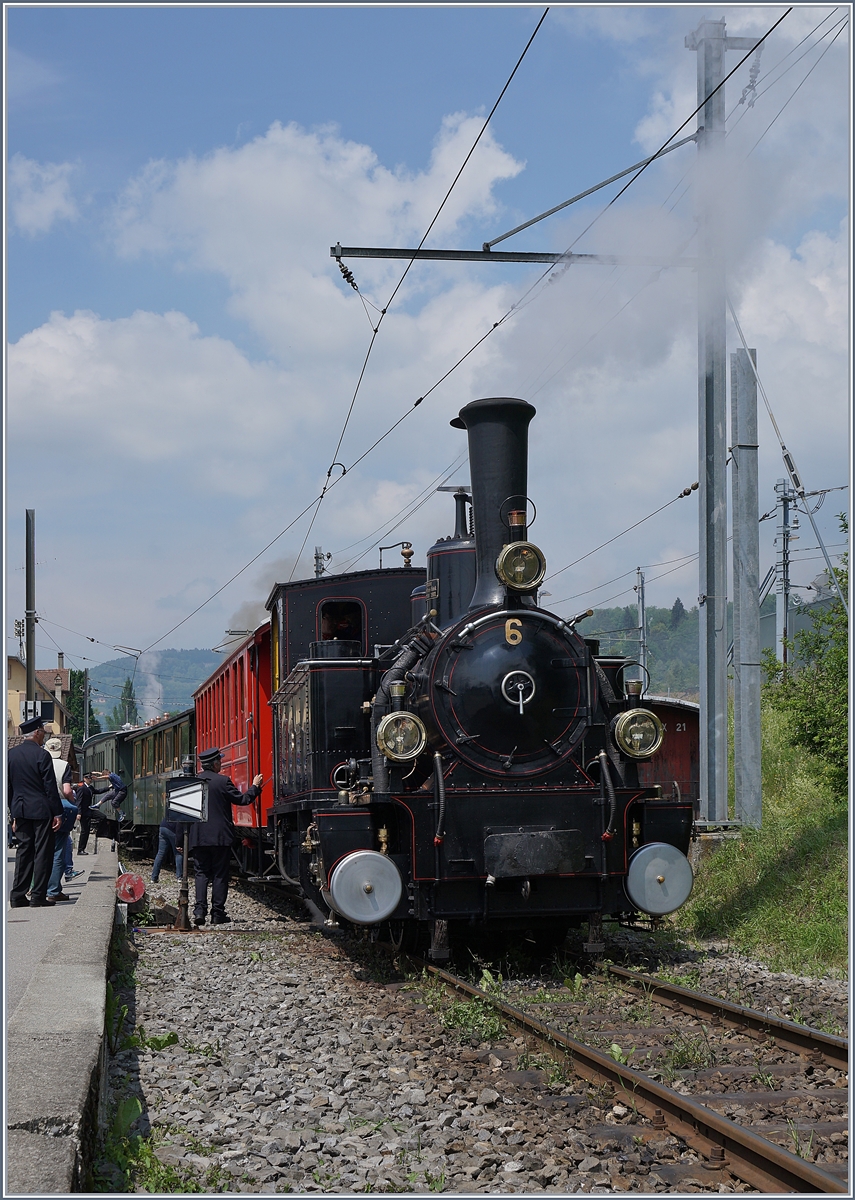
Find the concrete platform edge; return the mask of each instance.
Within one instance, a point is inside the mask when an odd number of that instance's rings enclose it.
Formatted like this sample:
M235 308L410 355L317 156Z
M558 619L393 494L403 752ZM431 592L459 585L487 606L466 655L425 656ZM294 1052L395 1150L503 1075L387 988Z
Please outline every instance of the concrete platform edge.
M7 1159L5 1196L52 1195L87 1190L100 1124L106 1109L106 1055L105 1021L107 964L115 919L117 854L107 848L99 849L97 863L73 910L74 923L56 935L32 976L24 994L8 1022L6 1074Z

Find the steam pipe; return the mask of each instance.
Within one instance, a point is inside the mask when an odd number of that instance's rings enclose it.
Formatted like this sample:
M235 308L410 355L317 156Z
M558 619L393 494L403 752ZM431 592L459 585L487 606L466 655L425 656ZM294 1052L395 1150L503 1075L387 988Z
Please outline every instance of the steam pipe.
M453 427L467 430L468 436L473 509L475 515L477 580L469 609L502 605L506 601L505 588L495 574L495 563L504 545L514 539L502 518L501 507L508 500L510 509L524 508L527 493L528 426L536 411L528 402L517 398L499 397L478 400L466 405L451 423Z

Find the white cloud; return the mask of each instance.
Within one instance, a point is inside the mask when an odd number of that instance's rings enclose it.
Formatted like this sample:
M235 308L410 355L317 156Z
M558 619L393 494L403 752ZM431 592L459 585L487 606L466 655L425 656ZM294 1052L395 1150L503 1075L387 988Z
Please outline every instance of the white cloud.
M273 353L286 360L313 358L327 349L329 328L354 311L353 297L344 293L328 248L338 239L357 245L407 245L419 241L483 122L458 113L445 119L425 173L383 167L369 147L344 140L332 128L309 133L296 126L274 124L266 134L238 148L221 148L202 159L189 158L175 164L154 163L128 187L116 214L116 240L120 253L128 256L169 253L179 265L223 274L232 289L231 309L265 338ZM453 240L464 221L495 211L493 190L498 181L515 176L523 167L497 145L488 129L433 230L438 240ZM371 298L381 304L403 265L364 261L355 264L358 282ZM408 294L437 272L412 271ZM361 342L365 316L357 314Z
M39 163L16 152L10 161L8 171L9 195L12 219L16 227L30 236L47 233L58 220L74 221L80 214L71 192L70 177L75 168L72 163Z

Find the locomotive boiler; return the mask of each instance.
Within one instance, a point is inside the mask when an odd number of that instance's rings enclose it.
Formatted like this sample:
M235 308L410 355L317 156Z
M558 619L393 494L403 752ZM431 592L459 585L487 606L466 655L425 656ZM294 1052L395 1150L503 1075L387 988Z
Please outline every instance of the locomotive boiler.
M378 929L445 959L456 936L527 934L543 947L560 944L571 925L588 921L594 946L601 917L659 916L676 910L689 896L693 875L686 856L694 822L691 799L657 771L666 730L638 683L623 681L627 660L605 657L576 628L585 615L564 619L537 603L547 560L529 537L528 430L536 409L520 398L491 398L471 402L451 424L468 434L472 489L457 491L455 533L428 550L426 578L409 567L276 586L270 598L273 689L274 784L268 834L278 874L329 913L329 919Z

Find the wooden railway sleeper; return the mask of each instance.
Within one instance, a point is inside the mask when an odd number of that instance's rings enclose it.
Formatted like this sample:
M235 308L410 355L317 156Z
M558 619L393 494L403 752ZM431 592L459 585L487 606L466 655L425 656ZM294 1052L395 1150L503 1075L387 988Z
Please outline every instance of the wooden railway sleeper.
M635 1110L650 1118L656 1128L663 1118L671 1132L681 1138L693 1149L720 1167L724 1160L733 1175L761 1191L830 1194L850 1194L847 1183L749 1130L741 1127L689 1097L684 1096L555 1029L433 965L421 960L411 959L414 965L443 981L450 988L493 1005L509 1020L545 1043L551 1051L560 1046L571 1058L575 1074L597 1084L607 1083L623 1096Z
M666 1007L683 1011L698 1017L713 1017L731 1027L747 1031L757 1037L773 1036L778 1046L810 1058L812 1062L823 1062L843 1072L848 1071L848 1040L752 1009L737 1005L723 999L692 991L646 975L615 966L608 966L609 974L634 986L643 988L652 999Z

